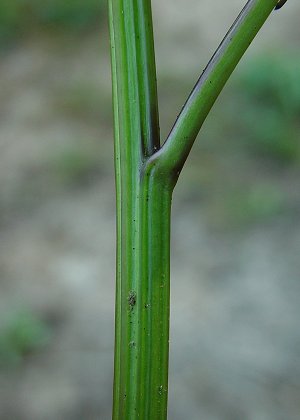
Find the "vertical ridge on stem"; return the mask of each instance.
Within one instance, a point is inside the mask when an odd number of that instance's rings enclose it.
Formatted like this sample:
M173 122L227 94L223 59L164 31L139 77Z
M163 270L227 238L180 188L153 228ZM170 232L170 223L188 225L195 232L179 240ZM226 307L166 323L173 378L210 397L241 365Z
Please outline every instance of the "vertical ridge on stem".
M152 18L151 1L147 0L136 0L136 11L135 22L136 26L137 60L137 64L139 83L139 92L142 138L143 149L146 157L151 156L160 146L159 121L157 90L155 56L153 35Z
M150 419L165 420L167 416L168 388L169 342L170 289L170 224L171 202L173 187L168 177L161 176L159 167L155 164L149 165L143 175L142 184L142 195L141 218L143 235L141 239L141 246L143 257L141 264L143 282L142 283L141 338L142 354L140 390L141 394L139 412L142 419Z

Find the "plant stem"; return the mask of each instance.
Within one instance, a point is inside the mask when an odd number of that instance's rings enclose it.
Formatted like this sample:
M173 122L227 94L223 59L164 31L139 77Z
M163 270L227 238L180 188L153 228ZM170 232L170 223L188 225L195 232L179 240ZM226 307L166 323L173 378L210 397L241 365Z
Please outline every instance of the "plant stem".
M159 147L159 133L153 39L150 2L146 0L109 0L115 125L115 159L117 202L117 277L114 396L113 418L133 420L140 418L162 419L166 418L167 402L169 313L169 244L170 204L172 187L167 180L161 178L153 166L144 171L144 163Z
M250 0L228 33L194 88L163 147L159 149L159 129L151 7L151 0L109 0L115 136L115 163L117 206L117 263L115 349L113 420L165 420L167 416L169 338L170 215L172 192L182 167L204 120L224 85L248 46L276 4L278 0Z
M141 368L139 381L140 387L138 410L139 418L163 420L167 418L168 374L169 342L170 284L170 214L173 186L166 177L162 177L155 165L147 167L142 179L141 232L141 285L140 294L141 298L139 302L141 307L140 330L141 334L140 353Z

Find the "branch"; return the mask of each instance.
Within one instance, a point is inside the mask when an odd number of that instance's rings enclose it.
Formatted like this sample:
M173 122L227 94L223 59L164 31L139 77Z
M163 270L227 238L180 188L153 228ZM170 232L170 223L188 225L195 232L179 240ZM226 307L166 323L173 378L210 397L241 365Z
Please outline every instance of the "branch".
M256 35L270 14L277 4L279 0L249 0L245 7L237 18L213 56L197 82L175 123L166 141L162 147L149 161L150 166L158 164L162 173L167 173L176 180L187 158L198 133L210 110L233 71Z

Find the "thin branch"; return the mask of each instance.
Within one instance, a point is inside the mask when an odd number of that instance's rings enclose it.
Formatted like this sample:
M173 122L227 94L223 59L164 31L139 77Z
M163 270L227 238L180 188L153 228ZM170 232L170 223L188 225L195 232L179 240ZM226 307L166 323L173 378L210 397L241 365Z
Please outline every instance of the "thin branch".
M213 56L197 82L175 123L166 141L162 147L149 161L149 165L153 165L159 164L162 171L177 179L180 172L187 158L198 133L210 110L231 74L256 35L278 2L278 0L249 0L245 7L237 18Z

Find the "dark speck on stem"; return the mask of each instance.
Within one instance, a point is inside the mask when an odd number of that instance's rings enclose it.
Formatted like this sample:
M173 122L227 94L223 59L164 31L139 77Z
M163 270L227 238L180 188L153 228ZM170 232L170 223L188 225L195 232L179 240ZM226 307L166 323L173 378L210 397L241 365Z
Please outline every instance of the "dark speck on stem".
M128 303L132 310L134 306L135 306L137 297L135 291L130 291L127 299Z

